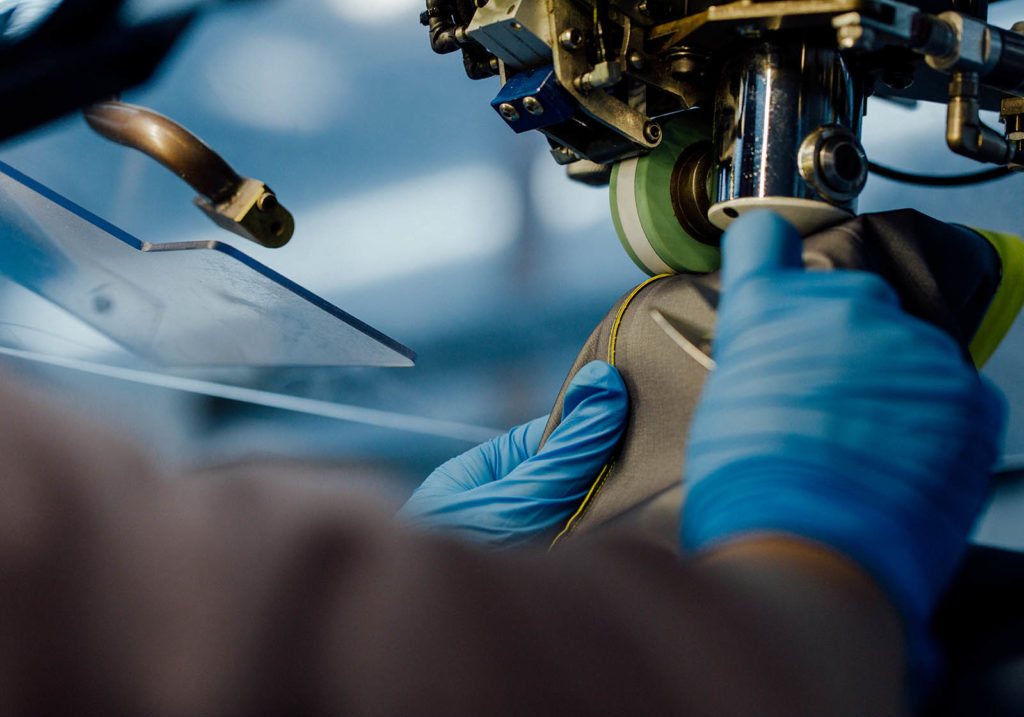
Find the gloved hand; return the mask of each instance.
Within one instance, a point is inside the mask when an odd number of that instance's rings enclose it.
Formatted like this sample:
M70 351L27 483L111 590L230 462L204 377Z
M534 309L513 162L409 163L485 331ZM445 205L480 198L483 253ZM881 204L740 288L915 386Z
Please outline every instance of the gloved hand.
M417 489L398 515L413 524L440 529L469 539L505 547L521 545L567 521L582 502L593 481L614 450L625 427L629 396L618 372L605 362L593 361L582 368L573 379L565 395L562 421L538 453L538 449L548 417L538 418L442 464Z
M996 391L977 375L947 334L902 312L895 292L877 275L855 271L808 272L803 269L800 237L788 223L770 212L754 212L735 221L723 237L722 295L714 344L717 368L710 377L689 433L686 479L689 489L682 516L681 541L685 551L701 550L750 533L783 533L807 538L840 551L872 574L903 616L914 652L936 602L966 549L966 539L986 499L1001 440L1005 408Z

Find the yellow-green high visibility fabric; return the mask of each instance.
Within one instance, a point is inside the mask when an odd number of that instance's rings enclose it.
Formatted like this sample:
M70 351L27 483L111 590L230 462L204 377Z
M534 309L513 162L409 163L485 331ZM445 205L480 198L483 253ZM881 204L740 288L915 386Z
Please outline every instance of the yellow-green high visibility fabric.
M988 241L999 255L1001 262L1001 276L999 286L983 319L968 348L976 366L982 368L1002 341L1024 306L1024 241L1021 237L1011 234L976 228L971 228Z

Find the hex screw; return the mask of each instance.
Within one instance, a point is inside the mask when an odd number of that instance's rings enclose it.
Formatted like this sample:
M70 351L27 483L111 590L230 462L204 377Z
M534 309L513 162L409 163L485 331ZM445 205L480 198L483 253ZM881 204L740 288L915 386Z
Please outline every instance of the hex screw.
M574 51L578 49L582 43L583 40L582 33L578 30L574 28L568 28L560 34L559 39L560 44L566 51Z
M259 211L270 212L277 208L278 202L275 195L270 192L264 192L258 199L256 205Z
M660 142L662 137L662 130L659 124L649 120L645 125L643 131L644 138L651 144L656 144Z
M523 99L522 104L525 110L532 115L540 115L544 113L545 109L542 103L534 96L529 96Z
M500 115L508 122L516 122L520 117L518 110L511 104L506 102L507 103L501 103L498 108Z

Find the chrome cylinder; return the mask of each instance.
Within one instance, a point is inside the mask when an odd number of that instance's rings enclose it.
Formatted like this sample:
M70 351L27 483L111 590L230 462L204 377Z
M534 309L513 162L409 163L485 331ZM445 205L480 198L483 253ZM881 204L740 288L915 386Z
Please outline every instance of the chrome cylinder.
M734 53L723 67L715 101L714 120L715 166L713 172L713 204L708 216L720 229L746 210L765 206L781 212L807 233L851 215L867 177L867 160L859 140L864 101L863 95L837 49L794 41L757 41Z

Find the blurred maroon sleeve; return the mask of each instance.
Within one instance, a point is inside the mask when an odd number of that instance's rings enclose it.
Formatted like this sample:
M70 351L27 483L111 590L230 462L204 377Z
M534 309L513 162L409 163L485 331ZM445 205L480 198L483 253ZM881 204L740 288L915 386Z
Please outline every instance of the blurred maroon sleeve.
M276 714L507 714L552 713L743 715L812 713L803 678L773 653L745 612L730 608L728 596L669 554L643 546L585 543L554 553L485 554L467 546L401 531L377 507L326 488L294 484L288 476L212 483L165 476L130 444L88 426L88 420L54 411L8 384L0 395L0 713L189 715Z

